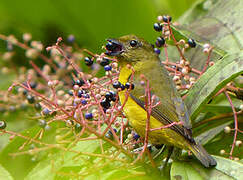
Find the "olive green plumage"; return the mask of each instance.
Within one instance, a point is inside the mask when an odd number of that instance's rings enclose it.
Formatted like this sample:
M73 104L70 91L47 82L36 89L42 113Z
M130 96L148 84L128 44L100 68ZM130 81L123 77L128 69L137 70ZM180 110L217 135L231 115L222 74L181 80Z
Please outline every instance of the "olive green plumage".
M151 90L151 95L154 96L156 101L161 103L159 105L153 108L150 120L150 128L156 128L170 124L174 122L182 122L184 125L174 125L168 128L149 132L149 141L153 144L166 144L192 151L194 155L198 158L205 167L208 167L216 165L216 161L205 151L203 147L195 142L192 136L191 130L191 126L188 113L184 104L176 89L174 84L166 69L160 61L158 55L154 53L152 45L148 43L144 40L133 35L129 35L118 38L120 39L112 39L108 41L115 47L106 53L110 55L115 55L119 62L121 69L119 79L120 82L124 84L130 80L132 72L127 66L127 64L131 64L135 71L133 81L135 88L131 92L129 97L125 105L124 110L128 118L130 123L140 136L144 137L146 124L147 114L145 110L145 101L144 97L145 93L145 88L141 81L141 73L148 79ZM125 93L123 90L119 95L121 103L124 103L125 99Z

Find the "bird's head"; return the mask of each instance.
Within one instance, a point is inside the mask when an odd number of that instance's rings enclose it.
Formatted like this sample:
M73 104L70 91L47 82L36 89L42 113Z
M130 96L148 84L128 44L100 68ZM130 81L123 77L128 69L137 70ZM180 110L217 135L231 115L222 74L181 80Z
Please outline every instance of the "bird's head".
M106 45L106 54L110 56L115 56L121 64L129 64L133 65L140 61L149 60L154 59L154 57L159 56L154 53L153 46L147 42L145 40L134 35L127 35L121 37L117 39L107 39L108 43Z

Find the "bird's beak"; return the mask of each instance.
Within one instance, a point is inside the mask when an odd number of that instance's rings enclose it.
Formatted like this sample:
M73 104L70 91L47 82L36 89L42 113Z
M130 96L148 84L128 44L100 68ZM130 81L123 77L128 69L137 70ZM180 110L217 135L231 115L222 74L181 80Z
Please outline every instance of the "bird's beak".
M106 52L105 54L111 56L115 56L119 55L124 52L124 48L123 46L118 40L114 39L107 39L108 42L105 47L107 51Z

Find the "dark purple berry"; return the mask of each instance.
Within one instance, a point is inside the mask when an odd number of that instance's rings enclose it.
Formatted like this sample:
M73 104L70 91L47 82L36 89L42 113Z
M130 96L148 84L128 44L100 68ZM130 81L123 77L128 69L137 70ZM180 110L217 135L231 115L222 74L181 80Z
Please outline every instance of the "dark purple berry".
M156 46L158 47L162 47L165 43L165 39L162 37L158 37L156 41Z
M109 100L105 98L106 99L103 99L100 103L101 106L106 109L110 108L111 105Z
M6 128L6 126L7 126L5 121L1 120L0 123L0 130L2 130Z
M163 27L160 23L154 23L154 30L159 32L162 31Z
M31 95L27 95L27 101L31 104L33 104L35 102L35 98Z
M71 34L71 35L68 36L67 40L69 43L73 43L75 40L75 36Z
M82 97L87 98L91 97L88 95L90 94L83 94Z
M81 78L79 81L79 79L75 81L75 84L79 86L80 87L84 85L85 83Z
M155 48L154 47L154 52L159 55L161 51L159 50L161 49Z
M93 117L92 113L86 113L85 116L86 119L92 119Z
M135 86L133 86L135 85L128 82L125 84L125 86L128 90L129 89L133 90Z
M135 140L137 140L141 137L139 135L135 133L133 136L134 141Z
M120 90L125 90L126 87L125 87L122 83L120 87L122 89Z
M166 15L164 16L163 17L163 21L167 23L171 22L172 18L171 16Z
M104 65L104 70L107 71L111 71L112 69L112 67L108 65L106 65L105 67Z
M41 106L40 103L36 103L35 105L34 103L34 107L37 111L41 110Z
M118 81L117 81L113 83L113 87L116 89L120 88L121 87L121 83Z
M106 45L106 49L109 51L114 51L115 49L115 47L113 43L112 42L108 42Z
M34 89L37 87L37 83L35 82L30 82L30 86L33 90Z
M101 66L105 66L109 64L110 62L110 60L106 58L103 58L100 63Z
M87 66L91 66L93 64L93 60L89 57L85 57L84 59L85 63Z
M50 115L51 111L47 108L44 108L42 112L44 116L45 115L47 115L45 116Z
M194 39L188 39L188 43L191 48L195 48L196 47L196 43Z
M88 104L87 103L87 101L85 100L81 100L81 104L84 105Z

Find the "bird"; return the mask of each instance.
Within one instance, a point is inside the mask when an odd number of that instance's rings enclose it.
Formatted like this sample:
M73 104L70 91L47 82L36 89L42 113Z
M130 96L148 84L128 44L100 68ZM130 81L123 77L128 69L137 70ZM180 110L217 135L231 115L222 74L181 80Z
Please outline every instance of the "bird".
M175 147L191 151L205 168L216 166L217 163L213 157L207 153L207 151L198 143L194 139L192 135L192 127L190 121L190 117L186 107L181 97L175 88L175 84L159 58L159 55L154 52L154 47L144 39L136 36L137 35L126 35L115 39L107 39L106 50L105 54L116 58L120 67L119 81L122 85L132 81L134 89L129 92L127 99L126 98L126 91L120 91L118 92L120 103L124 105L123 110L130 124L141 137L145 138L146 132L147 113L146 106L145 87L141 80L141 75L147 79L149 83L151 97L154 97L156 103L158 104L151 109L150 124L150 129L159 128L168 125L171 127L154 130L148 133L148 139L150 143L156 146L157 145L165 144L169 147Z

